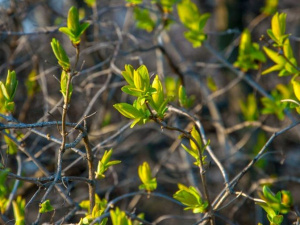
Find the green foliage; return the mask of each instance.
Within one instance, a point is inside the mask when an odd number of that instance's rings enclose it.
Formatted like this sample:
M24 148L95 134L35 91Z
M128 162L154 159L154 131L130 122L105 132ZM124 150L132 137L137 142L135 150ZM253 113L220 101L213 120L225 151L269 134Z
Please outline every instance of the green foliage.
M164 97L164 93L162 84L158 76L159 75L156 75L154 81L153 79L152 87L157 91L152 94L152 98L150 100L150 104L154 109L157 113L157 116L162 119L163 118L166 111L167 111L167 107L166 107L169 101L169 99Z
M197 7L194 3L189 0L182 0L177 6L178 13L180 21L184 24L183 25L189 30L184 33L184 34L187 40L191 42L192 43L194 48L199 47L202 45L203 41L205 41L207 37L205 33L204 32L204 28L208 19L209 19L210 15L211 14L207 13L201 15Z
M3 214L4 214L5 211L8 203L9 201L6 197L7 194L9 190L8 189L5 182L6 182L7 178L7 174L8 174L10 170L8 169L1 169L0 172L0 213Z
M17 153L18 148L17 146L8 136L4 135L4 140L7 145L7 152L9 155L13 155ZM10 134L10 130L6 130L7 133Z
M73 6L69 9L67 23L67 27L62 27L58 30L68 36L74 46L75 46L79 45L81 40L80 38L81 36L90 25L89 23L85 22L81 24L80 23L79 18L79 14L77 8Z
M202 162L205 163L205 160L206 156L203 156L205 148L209 145L209 140L208 143L204 146L202 146L202 141L200 135L195 126L192 128L191 135L196 141L197 143L196 145L192 139L190 139L190 149L184 145L182 143L181 145L185 150L186 151L196 160L194 163L195 165L199 166L201 165L200 160L200 153L201 151L202 158ZM199 145L200 149L198 147Z
M90 206L90 202L89 200L85 200L80 203L80 207L88 210L88 212L85 217L80 219L79 225L87 225L91 223L94 219L101 216L104 212L107 206L107 201L106 199L102 199L102 201L96 193L95 196L95 204L91 213ZM106 225L108 219L106 218L102 220L101 223L95 223L98 225Z
M132 225L132 223L131 219L129 219L126 215L126 213L122 211L117 207L115 210L110 210L110 212L112 223L114 225Z
M263 147L267 141L267 137L266 132L262 131L259 131L259 132L256 136L255 144L253 148L253 154L256 155L259 153L259 152ZM255 163L255 166L261 169L263 169L267 166L268 162L268 160L262 157Z
M287 39L286 39L283 46L283 55L268 48L267 47L263 47L263 48L265 52L268 56L276 65L273 66L269 68L262 72L262 75L275 71L279 71L279 76L286 76L295 74L299 74L299 70L297 68L297 64L296 60L293 55L289 40Z
M54 209L51 204L50 201L51 200L45 200L44 202L40 204L39 214L40 213L44 213L49 212L54 210Z
M180 85L178 91L178 95L179 103L181 107L189 108L193 105L195 98L195 96L192 96L188 97L186 93L186 91L184 86Z
M125 79L128 83L129 85L122 87L122 91L133 96L139 97L141 101L145 101L147 97L148 97L157 90L153 89L150 85L150 79L148 71L145 65L140 66L137 70L134 70L132 66L130 65L125 65L125 71L122 72L122 74Z
M148 31L146 32L151 32L154 28L155 27L155 23L152 19L151 17L148 9L146 9L136 8L138 7L134 8L134 17L136 21L136 26L141 29Z
M218 88L215 82L215 81L212 76L208 76L207 79L206 84L210 91L214 92L214 91L218 90Z
M274 45L276 47L282 47L287 39L289 35L290 34L285 34L286 26L286 18L287 14L283 13L279 14L277 11L274 16L272 18L271 25L271 29L268 29L267 32L270 38L275 42Z
M143 3L143 0L126 0L127 4L127 6L133 6L138 5Z
M18 84L18 80L16 79L16 75L15 71L12 71L8 70L8 74L7 75L5 85L1 80L0 83L1 101L0 103L4 104L4 108L2 104L1 110L2 110L5 112L13 112L15 108L15 104L13 100L16 93L17 88Z
M13 206L13 207L15 222L16 225L25 225L25 205L26 203L24 198L23 200L21 196L18 196L16 200L12 202Z
M106 172L108 168L114 165L121 163L122 162L118 160L110 161L109 161L113 152L111 148L109 151L105 151L103 156L101 160L98 163L97 171L94 173L96 174L95 178L97 179L101 179L105 178L105 177L104 173Z
M170 101L172 101L178 98L179 87L181 84L181 82L179 80L172 77L166 77L165 80L166 93L167 97Z
M70 64L69 59L64 49L61 45L59 41L57 39L53 38L51 42L51 46L54 53L58 61L58 63L62 68L65 71L69 71L70 69Z
M135 119L130 127L134 127L137 123L144 124L149 121L151 113L146 105L149 103L149 106L155 110L156 116L162 119L167 109L166 106L168 102L168 99L165 99L164 96L161 83L157 75L150 86L150 79L148 71L146 66L142 65L136 70L130 65L125 65L125 71L122 71L122 74L128 85L122 87L122 91L137 98L132 105L125 103L120 103L113 105L121 114L130 119Z
M146 162L143 163L143 164L139 166L138 171L139 176L142 183L139 187L139 189L144 190L145 190L148 192L154 191L157 187L157 185L156 178L153 178L152 176L150 167L148 163Z
M196 189L196 188L192 186L188 187L182 184L178 184L178 186L179 190L173 195L173 199L174 198L179 201L183 204L187 206L184 210L193 210L193 213L201 213L205 212L208 205L208 202L203 200L200 194Z
M27 79L25 83L27 90L27 94L29 97L33 97L40 89L40 88L36 79L36 71L34 68L29 74Z
M64 97L65 100L67 97L67 101L69 104L73 91L73 86L70 80L70 82L67 80L71 79L70 76L70 74L64 70L63 70L61 75L61 79L60 83L61 87L61 92ZM68 83L69 83L68 98L67 96L67 92Z
M289 99L293 98L293 92L290 87L291 86L287 86L280 84L276 86L276 89L272 90L271 93L272 99L265 97L262 98L261 101L263 105L262 114L274 114L279 118L277 119L283 120L285 115L283 111L287 108L288 104L287 102L281 102L282 99Z
M177 0L152 0L151 3L160 4L162 8L165 13L169 13L173 11L173 5L177 2L179 1Z
M293 203L292 197L290 192L284 190L280 192L277 192L276 196L273 192L272 192L268 186L264 185L263 188L263 194L261 197L265 202L266 203L258 202L256 203L261 206L267 213L267 217L270 222L271 225L279 225L281 224L283 220L283 216L280 214L285 214L289 212Z
M265 5L261 10L262 13L266 15L270 15L274 14L277 10L278 4L278 0L265 0Z
M252 93L248 95L247 100L248 101L241 101L240 99L239 103L243 116L246 121L256 121L258 118L258 111L256 99L255 95Z
M9 202L9 200L5 197L0 197L0 213L3 214L5 213L7 206L7 205Z
M94 7L96 3L96 0L84 0L85 3L90 7Z
M259 66L258 62L263 62L267 61L262 51L259 50L259 45L256 43L252 43L251 41L251 37L250 33L248 29L245 29L242 34L240 43L239 48L239 53L237 61L234 64L235 67L237 67L246 72L250 69L254 69L258 70Z

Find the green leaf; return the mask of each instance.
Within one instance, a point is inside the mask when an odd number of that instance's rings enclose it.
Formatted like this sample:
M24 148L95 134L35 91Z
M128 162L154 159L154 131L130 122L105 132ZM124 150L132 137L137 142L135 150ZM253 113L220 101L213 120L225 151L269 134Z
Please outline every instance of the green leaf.
M200 135L195 126L194 125L191 132L191 136L195 139L197 143L200 148L199 150L196 144L195 144L193 140L190 139L190 144L192 149L199 151L201 151L202 145L202 141Z
M186 92L185 88L181 85L180 84L178 92L178 96L179 102L182 107L186 106L187 102L188 101Z
M283 13L279 14L277 11L273 17L272 16L271 27L271 32L269 29L267 32L270 37L275 43L274 47L275 46L282 47L283 45L283 44L288 37L290 35L285 34L286 26L286 18L287 14Z
M122 211L117 207L115 210L110 210L110 214L112 222L113 225L132 225L132 221L128 218L127 219L126 213Z
M274 195L274 194L268 186L264 185L263 187L263 191L264 197L265 197L267 202L271 202L280 203L281 201L281 199L277 198L279 197Z
M51 42L51 46L54 53L57 59L59 64L65 71L69 71L70 67L69 59L65 51L57 39L53 38Z
M60 29L59 27L59 31L63 33L71 38L75 38L74 34L72 32L69 28L65 27L61 27Z
M183 144L180 145L186 150L184 151L186 151L194 158L195 158L197 162L199 159L199 151L194 149L190 149L188 148Z
M294 76L291 81L291 82L293 86L293 90L295 95L300 102L300 77L298 76Z
M282 215L278 215L272 218L272 223L277 224L275 225L280 225L283 221L283 216Z
M40 204L40 208L39 213L44 213L49 212L54 210L54 209L51 204L50 201L51 200L45 200L44 202Z
M67 27L63 27L59 28L59 31L67 35L71 41L75 46L80 44L80 37L90 25L89 23L85 22L82 24L80 24L78 11L76 7L72 6L69 10L68 14L67 23Z
M179 190L173 195L173 199L174 198L179 201L183 204L187 206L184 210L193 210L193 213L201 213L205 212L208 205L208 203L207 201L203 201L201 196L199 192L193 186L187 187L186 186L182 184L178 184L178 186Z
M136 70L139 75L140 78L141 76L142 84L142 88L139 88L145 91L149 91L148 90L150 86L150 78L148 70L146 66L144 65L142 65ZM136 87L138 88L137 85ZM135 74L134 75L135 77Z
M142 4L143 0L126 0L127 4L127 6L133 6L137 5Z
M10 155L14 155L16 154L18 150L18 146L7 136L4 136L4 140L7 145L8 148L7 153ZM12 133L8 130L5 131L9 134Z
M200 16L200 14L197 7L194 3L189 0L182 0L177 6L178 15L181 22L189 29L194 30L198 30L199 28L199 23L198 23ZM203 20L205 19L204 17Z
M265 0L265 5L261 10L262 13L266 15L270 15L274 14L277 10L278 4L278 0Z
M139 177L143 184L142 184L138 187L141 189L143 189L149 192L154 191L157 187L157 185L156 178L153 178L152 176L150 167L148 163L146 162L143 163L143 164L139 166L138 171Z
M239 101L240 106L243 116L246 121L256 121L258 118L258 111L256 99L254 94L253 93L248 95L247 100L246 102L242 101Z
M113 107L117 109L121 114L127 118L131 119L135 119L143 117L143 114L141 112L131 105L127 103L118 103L113 105Z
M105 151L105 152L102 158L98 163L97 171L94 173L96 174L95 178L97 179L101 179L105 178L105 177L104 173L108 170L107 169L113 165L115 165L121 163L121 161L117 160L113 161L109 161L111 157L112 153L112 149L108 150L110 151Z
M151 17L148 9L142 9L137 7L135 8L134 9L134 17L136 21L136 27L148 31L146 32L151 32L154 28L155 27L155 23L152 19Z
M198 26L199 30L203 30L206 24L208 19L210 18L211 14L209 13L205 13L201 15L199 19L199 24Z
M64 98L66 98L67 92L68 80L71 79L69 74L65 71L63 69L61 76L61 82L60 80L61 87L61 93L63 94ZM67 102L71 102L70 101L73 91L73 86L71 82L69 84L69 88L68 93Z
M121 73L124 78L130 86L134 86L134 80L133 82L134 76L134 69L131 65L127 64L125 66L125 71L122 71Z
M80 25L80 30L78 34L78 36L81 36L87 29L88 27L89 29L90 24L87 22L85 22Z
M78 11L76 7L72 6L69 10L68 14L67 25L70 31L74 34L78 34L79 32L79 15Z
M23 198L20 196L18 196L16 200L12 202L13 206L14 216L15 220L15 224L18 225L25 225L25 199L21 199Z
M152 87L156 89L156 93L152 94L152 99L154 103L156 108L159 108L160 106L164 101L164 97L163 88L160 80L158 76L159 75L156 75L152 83Z
M29 97L32 97L40 90L39 85L36 79L36 71L34 68L29 74L27 80L26 78L25 86L26 84L27 94Z
M272 60L277 64L282 66L283 68L283 66L286 62L286 60L283 56L276 52L266 47L263 47L264 50L271 60Z
M84 0L85 3L90 7L94 7L96 3L96 0Z

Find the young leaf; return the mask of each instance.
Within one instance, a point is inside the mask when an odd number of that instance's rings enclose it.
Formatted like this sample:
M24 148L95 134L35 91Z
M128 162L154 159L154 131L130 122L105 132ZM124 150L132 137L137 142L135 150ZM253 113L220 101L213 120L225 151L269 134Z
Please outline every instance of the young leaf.
M17 153L18 149L17 145L8 137L6 136L4 136L4 140L7 145L7 153L10 155L15 155ZM11 133L10 130L6 130L6 131L9 135Z
M63 69L61 76L61 80L60 82L61 86L61 93L63 94L64 98L66 98L67 92L67 90L68 80L71 79L69 74L64 70ZM71 102L70 101L72 94L73 90L73 86L71 82L69 82L69 88L68 93L67 102Z
M258 111L256 99L255 95L252 93L253 94L249 94L247 98L247 101L239 101L240 105L241 111L245 120L248 121L256 121L258 118Z
M108 170L107 169L113 165L115 165L120 163L122 162L118 160L110 161L109 161L111 157L112 153L112 149L108 150L110 151L105 151L105 152L102 158L98 163L97 171L94 173L96 174L95 178L97 179L101 179L105 178L105 177L104 173Z
M277 10L278 4L278 0L265 0L265 5L261 10L262 13L268 16L269 15L270 15L274 14Z
M258 69L258 64L259 62L263 62L267 61L262 51L259 50L259 45L256 43L252 43L250 33L248 29L245 29L242 34L240 43L239 48L239 53L237 61L234 64L234 66L239 68L246 72L250 69Z
M70 67L70 64L69 59L65 51L57 39L53 38L51 42L51 46L54 53L57 59L59 64L65 71L69 71Z
M110 212L112 223L114 225L132 225L132 221L127 217L125 212L121 211L118 207L114 210L110 210Z
M118 103L113 105L113 107L117 109L122 115L130 119L135 119L140 118L144 116L142 112L141 112L133 106L127 103Z
M15 222L16 225L25 225L25 199L22 199L21 195L20 197L19 195L15 201L13 201L13 207Z
M76 7L73 6L69 9L67 23L67 27L63 27L59 28L59 31L67 35L73 44L74 45L76 46L80 44L81 39L80 38L81 36L90 25L89 23L85 22L81 24L80 23L79 19L79 15L78 11Z
M156 75L152 83L152 87L156 89L156 92L152 94L152 99L154 104L152 106L158 113L159 109L164 102L164 95L162 85L160 80L158 76L159 75Z
M199 192L193 186L187 187L186 186L182 184L178 184L178 186L179 190L173 195L173 199L174 198L179 201L183 204L187 206L184 210L193 210L193 213L201 213L205 212L208 205L208 203L207 201L203 201L201 196Z
M139 188L145 190L149 192L154 191L157 187L157 185L156 178L153 178L151 172L149 165L147 162L144 162L143 164L139 166L138 171L139 176L143 184L140 185Z
M44 213L49 212L54 210L54 209L51 204L50 201L51 200L45 200L44 202L40 204L40 208L39 213Z
M134 10L134 17L136 21L136 27L148 31L146 32L151 32L154 28L155 27L155 23L152 19L151 17L148 9L143 9L136 7Z
M268 29L267 32L271 39L275 42L274 46L277 47L282 47L285 41L288 37L290 35L286 34L285 35L286 23L286 18L287 14L283 13L279 14L277 11L274 16L272 18L271 25L271 29Z
M25 84L27 89L27 94L29 97L33 97L40 89L39 90L39 85L36 79L36 71L34 68L29 74Z

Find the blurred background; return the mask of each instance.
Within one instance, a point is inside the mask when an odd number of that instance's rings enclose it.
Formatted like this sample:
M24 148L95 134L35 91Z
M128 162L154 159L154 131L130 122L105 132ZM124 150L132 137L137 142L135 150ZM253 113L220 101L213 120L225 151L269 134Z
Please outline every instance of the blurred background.
M19 84L15 99L16 107L13 117L24 123L34 123L38 121L61 121L62 97L60 91L60 68L50 46L51 39L54 37L60 40L74 64L75 52L68 38L57 30L60 26L65 26L68 11L71 6L79 7L80 18L91 23L80 46L79 73L73 80L74 90L68 114L68 121L76 123L81 121L84 116L89 116L86 121L92 146L96 149L95 154L99 160L105 150L114 148L113 158L123 162L108 171L105 179L97 182L97 192L101 198L113 199L123 194L138 191L139 180L137 172L137 167L145 161L149 163L158 182L157 191L171 197L178 190L177 183L182 183L188 186L193 185L201 189L199 172L192 159L183 149L180 144L189 142L178 138L179 133L161 129L159 125L152 122L142 126L136 126L132 129L128 128L129 120L120 115L113 107L114 103L125 102L132 103L132 99L120 90L126 84L121 74L125 64L131 64L136 68L142 64L146 65L151 76L158 74L163 81L167 76L184 81L188 96L193 96L194 102L186 111L200 118L212 148L231 178L240 172L258 152L273 133L290 124L292 120L300 119L296 112L290 111L281 120L274 114L264 114L261 100L264 96L232 71L205 47L195 48L184 37L185 28L179 21L175 4L173 10L167 14L168 22L172 22L165 30L161 25L165 20L158 4L145 0L141 8L148 9L156 27L151 31L138 28L132 7L128 6L125 1L111 0L99 0L89 6L88 1L26 0L0 0L0 78L3 82L9 69L16 71ZM212 14L205 28L209 45L229 63L233 64L237 58L240 33L247 27L251 31L252 40L262 46L270 46L266 30L270 28L271 16L262 12L267 2L255 0L203 0L195 1L201 13ZM296 127L274 139L261 160L245 175L236 188L254 197L258 197L262 183L270 183L274 191L285 189L292 192L296 212L299 205L299 182L291 180L300 176L300 128ZM122 209L137 214L144 211L146 220L156 224L186 225L194 223L200 219L189 211L184 211L182 206L158 197L137 196L120 201L117 205ZM252 225L259 223L268 224L265 212L252 201L232 195L217 212L216 223ZM59 145L28 130L15 131L26 147L51 174L55 172L57 152ZM279 0L277 11L287 13L286 33L291 33L290 40L296 58L299 63L300 25L300 2L296 0ZM259 71L248 71L247 75L268 93L273 92L278 84L288 85L290 77L278 77L276 73L261 76L261 71L271 66L271 62L260 65ZM88 177L86 160L77 160L79 156L69 149L63 156L63 175ZM213 200L224 187L224 181L218 168L208 155L209 164L205 165L210 198ZM54 189L50 199L56 211L42 216L42 222L55 221L64 216L69 208ZM77 202L88 199L88 189L86 184L71 181L64 185L70 196ZM257 105L257 115L250 125L235 126L247 121L241 107L242 102L246 102L251 92ZM24 155L20 154L22 161L22 175L28 177L43 177L44 175L34 163ZM7 145L1 136L1 163L12 170L14 174L17 170L16 156L7 154ZM26 209L26 224L32 223L36 218L40 199L46 190L41 190ZM166 119L166 123L190 131L192 124L185 118L168 112ZM17 193L29 201L37 191L39 187L22 181ZM55 126L50 128L39 128L39 132L60 140L59 129ZM296 220L296 215L288 214L282 224L290 224ZM77 223L85 214L79 211L70 222ZM71 131L68 142L74 141L78 134ZM7 179L7 185L12 187L14 179ZM7 218L13 218L12 210L7 213ZM84 149L80 142L77 149ZM15 224L13 220L5 224ZM176 101L171 105L178 106Z

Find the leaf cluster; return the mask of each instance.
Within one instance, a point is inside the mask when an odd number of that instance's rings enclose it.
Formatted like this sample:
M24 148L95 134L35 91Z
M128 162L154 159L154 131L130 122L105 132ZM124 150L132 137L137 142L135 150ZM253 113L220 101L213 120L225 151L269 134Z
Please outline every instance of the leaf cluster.
M190 148L187 147L183 144L180 145L196 160L194 163L196 166L200 166L201 164L200 159L204 164L206 157L207 156L203 156L204 151L207 145L209 145L209 140L208 143L204 146L202 145L202 141L200 135L195 126L193 126L191 133L191 135L193 138L197 143L195 143L191 138L190 141ZM202 159L200 157L200 153L201 151Z
M251 35L248 29L245 29L242 34L241 37L239 48L239 54L237 60L234 64L235 67L237 67L246 72L250 69L255 69L255 70L259 68L259 62L265 62L266 58L262 51L259 49L259 45L258 44L251 41Z
M88 22L83 22L85 23L80 24L79 18L79 14L77 8L73 6L69 9L67 21L67 27L62 27L58 30L68 36L74 46L75 46L79 45L81 40L80 38L81 36L90 25Z
M130 119L135 119L130 127L134 127L137 123L141 124L145 124L150 118L151 113L146 105L147 104L154 109L156 113L159 118L163 118L165 113L167 109L166 106L168 102L168 99L164 97L162 85L160 80L158 76L156 76L151 85L149 73L145 65L140 66L136 71L131 65L125 65L125 71L122 71L122 75L129 85L122 86L122 91L137 98L132 105L127 103L118 103L113 106L124 116Z
M139 189L144 190L145 190L148 192L154 191L157 187L156 177L152 177L152 173L149 164L146 162L143 163L143 164L139 166L138 171L139 176L142 183L139 187Z
M85 217L80 219L79 225L87 225L91 223L94 219L101 216L104 212L107 206L107 201L106 199L102 199L102 201L96 193L95 196L95 204L92 211L91 212L90 206L90 202L89 200L85 200L81 202L79 204L81 208L89 210ZM105 218L99 223L95 223L98 225L106 225L108 219L106 218Z
M15 108L15 104L13 100L15 96L18 84L18 80L16 79L16 75L15 71L12 71L8 70L8 72L5 83L4 84L1 80L0 83L0 102L2 106L0 106L0 110L5 113L8 112L13 112Z
M179 190L173 195L174 198L179 201L183 204L187 206L184 210L192 210L194 214L195 213L202 213L206 211L208 204L208 202L203 200L200 194L196 189L196 188L192 186L188 187L182 184L178 184L178 186Z
M13 206L13 207L15 222L16 225L25 225L25 206L26 202L24 198L23 200L21 196L18 196L17 199L12 202Z
M96 174L95 177L97 179L101 179L105 178L104 172L105 173L108 169L108 168L114 165L121 163L122 162L118 160L110 161L111 156L113 152L111 148L109 151L105 151L103 156L101 160L98 163L97 171L94 173Z
M196 5L190 0L182 0L177 6L178 15L180 20L183 24L188 30L184 34L187 40L191 42L192 43L194 48L199 47L202 45L203 41L205 41L207 37L207 36L204 31L204 28L208 19L210 18L210 14L208 13L200 14L200 13Z
M283 221L283 215L280 214L285 214L289 212L293 203L292 197L290 192L285 190L280 191L275 194L272 192L268 186L264 185L263 188L263 195L261 195L261 197L265 202L266 203L258 202L256 203L261 206L267 213L267 217L271 224L272 225L280 225Z

